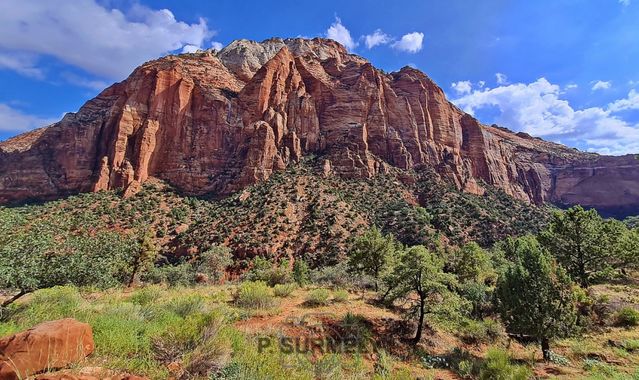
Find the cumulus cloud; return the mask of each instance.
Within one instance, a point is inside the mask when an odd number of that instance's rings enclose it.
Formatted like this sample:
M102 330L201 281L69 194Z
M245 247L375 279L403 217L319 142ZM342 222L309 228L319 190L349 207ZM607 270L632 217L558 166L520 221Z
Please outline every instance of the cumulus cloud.
M182 49L182 53L194 53L200 50L201 50L199 46L191 45L185 45Z
M529 84L518 83L487 89L475 90L452 101L465 111L472 114L483 109L497 109L499 114L494 122L517 131L522 131L554 141L560 141L566 145L606 154L639 153L639 125L627 122L613 113L619 110L635 107L638 93L631 91L627 98L613 102L606 107L593 107L575 110L566 99L561 99L560 85L550 83L546 78L541 78Z
M629 93L627 98L617 100L613 102L608 106L608 110L612 112L617 112L627 110L635 110L639 109L639 94L636 90L632 89Z
M351 36L350 32L342 23L340 18L336 17L334 22L328 29L326 33L326 37L330 39L334 40L344 45L347 49L352 50L358 45Z
M600 80L593 83L592 89L593 91L600 90L605 90L611 88L611 82L609 81L602 81Z
M26 114L18 110L17 110L6 104L0 103L0 131L5 132L12 132L16 133L23 132L48 125L57 121L56 119L41 118L36 116Z
M154 10L138 4L134 5L126 12L116 9L107 9L94 0L56 1L18 0L2 0L0 4L0 52L1 56L20 54L30 54L37 57L50 56L100 77L118 80L129 74L133 68L145 61L175 50L182 49L185 45L200 46L212 35L204 19L191 24L176 20L175 16L168 9ZM37 74L39 69L33 66L33 61L22 61L20 65L13 63L12 67L4 60L0 67L11 68L17 72Z
M497 84L501 85L508 84L508 79L506 75L502 73L496 73L495 75Z
M578 88L578 85L577 84L569 84L564 87L568 90L570 90Z
M471 92L472 88L472 83L469 81L457 81L459 82L452 83L451 87L454 89L457 94L467 94Z
M220 50L225 46L221 43L216 41L213 41L211 44L211 48L215 49L216 50Z
M381 29L377 29L373 34L366 35L363 37L367 48L370 49L376 46L380 45L384 45L389 43L392 41L392 37L384 33Z
M394 49L411 53L417 53L422 49L424 34L420 32L412 32L402 36L401 39L395 42L391 45Z

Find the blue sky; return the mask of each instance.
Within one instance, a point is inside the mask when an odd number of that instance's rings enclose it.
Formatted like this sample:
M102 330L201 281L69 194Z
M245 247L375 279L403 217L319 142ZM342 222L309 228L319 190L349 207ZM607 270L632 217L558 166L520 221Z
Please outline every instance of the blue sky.
M247 0L190 1L186 0L133 1L125 0L3 0L0 4L0 140L57 120L66 112L73 112L107 85L124 79L133 68L145 61L171 52L225 45L238 38L261 40L271 37L333 37L387 72L408 65L415 66L429 75L445 90L451 100L486 123L493 123L586 150L609 154L639 153L639 0L620 0L460 1L287 1L271 2Z

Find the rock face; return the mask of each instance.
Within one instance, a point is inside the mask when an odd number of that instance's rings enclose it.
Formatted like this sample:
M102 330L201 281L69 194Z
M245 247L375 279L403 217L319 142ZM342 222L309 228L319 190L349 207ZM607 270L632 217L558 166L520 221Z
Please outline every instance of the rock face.
M31 329L0 340L0 380L24 379L31 375L50 369L63 368L83 359L94 351L94 344L91 327L87 324L79 322L73 319L64 319L42 323Z
M481 195L484 183L495 186L518 199L536 203L581 204L620 213L639 213L639 161L632 157L607 157L581 152L493 126L483 125L448 102L441 88L422 72L406 67L397 72L386 74L332 40L321 39L271 39L261 43L238 39L219 52L205 52L166 57L145 64L135 70L127 80L109 87L74 114L67 114L60 122L0 143L0 202L13 202L31 198L46 199L74 193L124 187L126 195L132 195L149 176L159 177L189 194L217 193L228 194L267 177L309 154L325 157L324 174L369 178L392 167L409 170L428 164L463 190Z

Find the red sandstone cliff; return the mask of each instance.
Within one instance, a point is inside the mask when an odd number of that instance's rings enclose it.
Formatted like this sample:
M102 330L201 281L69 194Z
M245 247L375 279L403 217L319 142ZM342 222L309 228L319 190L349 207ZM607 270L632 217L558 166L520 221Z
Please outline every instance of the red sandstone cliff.
M127 80L109 87L74 114L67 114L60 122L0 143L0 203L33 198L52 198L66 194L122 187L133 194L149 176L159 177L188 193L228 193L265 178L308 154L322 155L329 161L325 164L334 174L355 177L368 177L392 167L409 169L428 164L465 191L481 194L483 182L500 188L514 197L531 202L579 203L610 211L639 212L639 162L634 156L610 157L584 153L566 147L479 123L447 101L441 88L420 71L408 67L387 75L359 56L350 54L334 40L272 39L261 43L237 40L219 52L207 52L170 56L141 65Z

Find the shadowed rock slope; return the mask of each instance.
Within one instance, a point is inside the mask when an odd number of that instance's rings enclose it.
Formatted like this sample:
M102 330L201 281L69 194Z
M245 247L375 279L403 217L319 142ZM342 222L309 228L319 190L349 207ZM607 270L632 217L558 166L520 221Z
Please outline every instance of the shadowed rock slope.
M610 157L582 152L525 135L482 124L447 101L443 91L426 74L408 67L387 75L334 41L322 39L270 39L260 43L239 39L218 52L211 51L166 57L141 65L127 79L108 88L73 114L67 114L59 123L0 142L0 203L37 199L51 199L75 193L122 188L127 196L136 193L150 176L160 178L186 194L198 195L212 193L225 196L264 179L311 154L322 160L323 175L350 178L368 178L395 170L405 171L405 181L411 182L415 170L428 166L459 190L480 195L492 186L519 200L532 203L581 204L617 215L636 214L639 209L639 161L634 156Z

